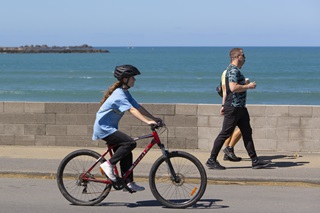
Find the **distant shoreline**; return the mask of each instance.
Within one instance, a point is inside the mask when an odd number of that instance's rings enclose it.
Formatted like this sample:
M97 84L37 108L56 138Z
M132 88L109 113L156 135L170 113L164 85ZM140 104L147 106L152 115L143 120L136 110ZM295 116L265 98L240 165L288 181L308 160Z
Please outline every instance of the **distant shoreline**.
M46 45L28 45L17 47L0 47L0 53L106 53L110 52L108 50L96 49L91 46L84 44L85 45L77 46L54 46L50 47Z

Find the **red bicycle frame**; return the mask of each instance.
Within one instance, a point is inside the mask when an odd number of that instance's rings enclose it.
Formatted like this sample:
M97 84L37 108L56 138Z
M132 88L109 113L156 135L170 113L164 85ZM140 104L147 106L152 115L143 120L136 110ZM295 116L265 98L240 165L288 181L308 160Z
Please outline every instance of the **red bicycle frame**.
M152 129L152 134L143 135L133 139L136 141L142 139L153 138L151 141L145 148L139 156L133 163L131 167L130 167L128 171L126 171L122 178L123 178L124 181L128 176L134 169L148 152L156 143L160 148L164 147L161 142L158 133L154 130L156 129ZM83 173L82 176L82 180L86 181L99 182L106 184L112 184L112 181L107 179L96 179L89 176L86 174L89 174L102 158L104 158L109 152L110 158L113 156L113 148L117 146L111 146L107 145L107 151L104 152L90 168L90 169ZM118 168L115 165L114 168L115 175L119 176ZM104 175L104 172L100 169L102 174Z

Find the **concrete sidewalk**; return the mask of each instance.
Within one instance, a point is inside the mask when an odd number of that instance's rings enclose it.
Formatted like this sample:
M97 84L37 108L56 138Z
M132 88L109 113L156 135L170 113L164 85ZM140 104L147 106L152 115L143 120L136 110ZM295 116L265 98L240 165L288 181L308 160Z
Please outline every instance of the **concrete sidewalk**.
M211 170L204 166L206 168L208 179L219 181L225 181L244 182L248 181L261 182L296 182L311 183L320 185L320 153L290 153L268 152L257 151L260 158L272 160L273 163L268 168L255 170L251 168L251 161L245 152L237 152L236 154L244 159L240 162L222 161L223 153L221 152L218 159L222 165L228 168L225 170ZM20 174L33 175L55 176L59 163L66 155L75 150L80 149L79 147L55 147L23 146L0 146L0 175ZM134 170L136 176L147 177L154 161L161 156L161 152L157 147L153 147ZM203 164L207 161L210 151L192 150L187 150L182 150L190 153L197 157ZM141 153L143 149L138 148L133 151L134 159ZM105 148L97 148L87 147L100 153L104 152Z

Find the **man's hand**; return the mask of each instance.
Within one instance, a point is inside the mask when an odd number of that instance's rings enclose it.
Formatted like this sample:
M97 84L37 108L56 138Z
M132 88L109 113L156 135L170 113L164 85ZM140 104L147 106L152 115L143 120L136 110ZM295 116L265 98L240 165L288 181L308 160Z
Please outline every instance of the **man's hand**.
M256 82L251 82L247 85L248 87L248 89L255 89L256 87Z
M224 115L224 107L222 106L220 110L220 114L223 115Z

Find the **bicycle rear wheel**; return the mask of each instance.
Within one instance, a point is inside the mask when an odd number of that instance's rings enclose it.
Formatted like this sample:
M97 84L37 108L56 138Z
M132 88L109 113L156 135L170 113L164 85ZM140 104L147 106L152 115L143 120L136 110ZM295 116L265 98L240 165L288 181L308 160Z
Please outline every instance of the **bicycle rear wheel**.
M100 156L97 152L90 150L78 150L71 153L64 158L61 162L57 171L57 183L60 191L65 198L72 203L76 205L94 205L104 200L109 193L112 185L98 182L89 181L82 178L85 173L85 177L89 177L93 179L105 180L106 178L100 171L100 164L106 160L104 158L100 159L100 162L94 167L90 173L86 173L94 164Z
M157 159L157 160L153 165L150 172L149 178L149 182L150 188L155 198L159 201L164 205L171 208L185 208L193 205L200 200L205 191L207 183L207 179L206 172L202 164L197 158L190 154L185 152L179 151L176 151L168 153L168 157L171 163L177 177L175 180L172 176L166 161L166 157L163 156Z

